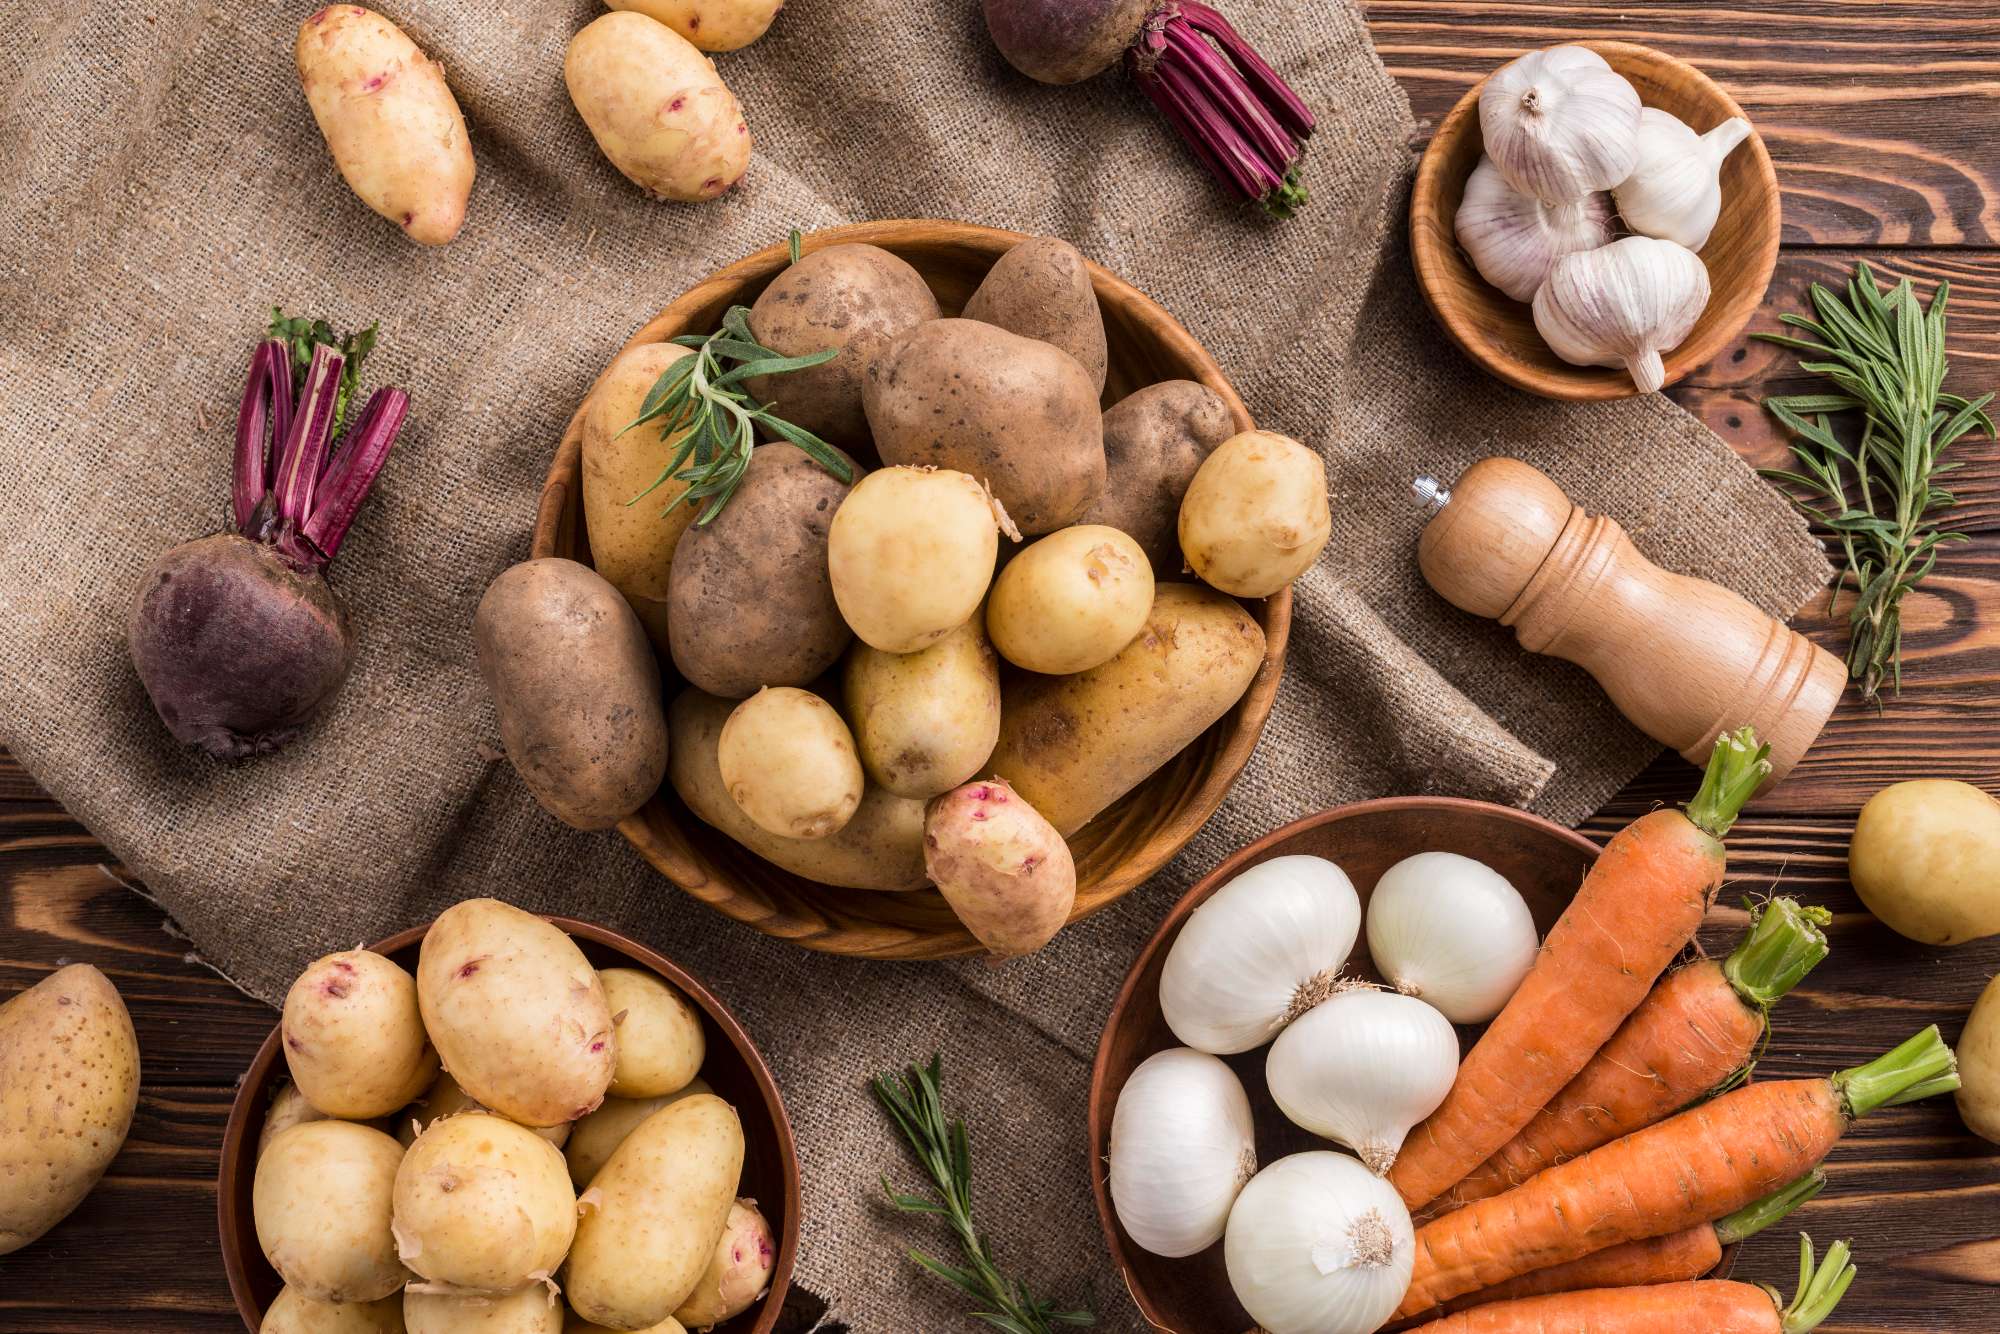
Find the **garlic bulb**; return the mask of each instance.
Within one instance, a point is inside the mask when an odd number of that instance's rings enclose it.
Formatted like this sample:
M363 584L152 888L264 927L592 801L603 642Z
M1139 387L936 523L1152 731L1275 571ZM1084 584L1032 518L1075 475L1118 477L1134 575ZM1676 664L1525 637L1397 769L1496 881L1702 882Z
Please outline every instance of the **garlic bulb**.
M1474 859L1434 850L1406 858L1382 874L1368 902L1366 924L1369 953L1377 969L1396 990L1429 1003L1455 1024L1483 1024L1498 1014L1531 968L1538 950L1537 928L1525 901L1505 877Z
M1360 901L1347 875L1327 859L1293 854L1258 864L1232 879L1191 914L1168 953L1158 989L1165 1022L1181 1042L1197 1050L1222 1055L1247 1051L1268 1041L1283 1026L1329 995L1360 931Z
M1571 254L1560 259L1532 301L1536 329L1558 357L1572 364L1626 368L1642 393L1658 390L1666 379L1661 353L1685 340L1709 300L1710 288L1707 268L1694 252L1674 242L1634 235L1595 250Z
M1233 1071L1216 1056L1176 1047L1151 1056L1130 1075L1116 1102L1110 1136L1108 1184L1117 1218L1133 1241L1150 1253L1182 1258L1207 1248L1221 1238L1234 1200L1256 1171L1253 1116L1246 1093Z
M1560 256L1608 244L1612 234L1611 205L1603 192L1593 192L1572 203L1550 205L1511 186L1488 157L1482 157L1468 180L1454 220L1455 234L1483 279L1517 301L1529 302Z
M1450 1089L1458 1071L1459 1050L1456 1032L1438 1009L1411 997L1364 985L1352 984L1284 1029L1266 1059L1266 1081L1271 1096L1286 1117L1304 1129L1353 1149L1372 1172L1387 1173L1409 1130L1436 1109Z
M1266 1334L1373 1334L1400 1305L1412 1275L1415 1242L1409 1213L1394 1188L1350 1157L1329 1151L1309 1151L1285 1157L1265 1168L1244 1188L1230 1214L1224 1244L1226 1270L1235 1296Z
M1642 235L1672 241L1698 252L1706 243L1718 218L1721 199L1719 173L1724 160L1752 132L1749 123L1740 117L1730 118L1701 136L1669 113L1648 107L1641 112L1637 162L1630 176L1613 189L1619 211L1629 228Z
M1584 47L1568 45L1527 53L1491 75L1480 93L1479 114L1485 150L1504 177L1522 191L1554 205L1574 201L1593 191L1610 189L1629 176L1637 160L1637 142L1641 104L1636 90L1598 55Z

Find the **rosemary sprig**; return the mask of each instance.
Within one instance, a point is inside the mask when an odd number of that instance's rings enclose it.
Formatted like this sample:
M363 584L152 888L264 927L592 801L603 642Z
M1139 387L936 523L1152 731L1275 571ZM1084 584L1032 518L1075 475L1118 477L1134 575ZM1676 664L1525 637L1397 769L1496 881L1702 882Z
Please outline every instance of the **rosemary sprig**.
M671 479L688 484L661 512L666 514L683 502L703 507L695 523L705 526L730 501L749 464L758 425L798 447L823 469L846 484L854 480L852 467L837 450L813 433L780 418L742 386L750 378L791 372L827 362L839 353L837 347L789 358L759 344L748 326L749 307L738 305L728 309L718 330L710 335L682 335L671 342L694 350L694 355L677 359L656 381L643 401L639 415L619 433L658 420L663 440L679 437L672 454L654 482L627 503L633 505Z
M1847 285L1846 298L1815 282L1809 292L1817 319L1788 313L1780 321L1810 336L1758 334L1754 337L1802 352L1801 369L1829 378L1838 392L1767 398L1763 406L1788 430L1798 469L1766 469L1764 475L1792 483L1809 493L1793 503L1839 541L1843 563L1831 596L1851 585L1857 598L1850 612L1849 675L1860 683L1863 699L1875 700L1884 681L1901 692L1901 598L1932 572L1942 545L1966 540L1964 533L1942 530L1937 519L1956 499L1934 481L1960 464L1940 461L1946 450L1976 428L1992 437L1995 425L1985 410L1992 392L1972 401L1943 390L1949 284L1941 281L1926 312L1906 277L1885 294L1865 261ZM1833 413L1859 412L1859 437L1851 447L1833 432Z
M1052 1334L1056 1326L1081 1327L1094 1325L1094 1316L1087 1310L1059 1311L1033 1297L1021 1281L1001 1274L992 1261L972 1219L970 1140L963 1119L945 1117L940 1094L941 1058L935 1055L928 1066L909 1065L901 1078L887 1073L872 1080L873 1093L937 1188L940 1199L898 1192L884 1175L883 1187L893 1205L902 1212L945 1217L957 1236L965 1267L949 1265L913 1249L908 1256L923 1268L953 1284L976 1302L974 1317L1008 1334Z

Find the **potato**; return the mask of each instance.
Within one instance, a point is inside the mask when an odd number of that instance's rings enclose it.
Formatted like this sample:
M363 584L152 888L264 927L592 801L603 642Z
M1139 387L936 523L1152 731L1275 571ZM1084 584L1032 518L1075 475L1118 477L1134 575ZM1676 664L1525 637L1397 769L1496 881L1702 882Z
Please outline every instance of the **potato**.
M809 685L837 661L852 637L834 597L828 573L828 528L850 489L789 442L757 446L735 496L711 522L688 529L677 547L670 577L671 650L674 663L688 682L709 693L741 700L765 685Z
M735 803L722 779L717 757L720 732L734 704L696 690L685 691L671 704L668 717L674 740L668 781L696 816L765 860L808 879L830 885L894 892L918 889L928 884L922 864L923 803L868 785L853 816L841 830L822 839L793 839L768 833L749 819Z
M1031 672L1063 675L1084 671L1110 660L1139 632L1152 606L1155 578L1145 554L1131 537L1106 526L1080 525L1058 531L1029 545L1001 570L986 609L986 628L996 650L1009 661Z
M439 1060L426 1035L418 1008L415 982L409 973L382 955L359 949L329 954L309 964L288 991L281 1021L282 1047L294 1084L312 1106L330 1117L359 1120L387 1116L409 1103L436 1079Z
M1989 1141L2000 1143L2000 976L1988 982L1974 1006L1955 1050L1961 1084L1955 1095L1959 1114L1966 1127Z
M658 787L665 768L667 739L661 707L659 667L635 612L606 580L578 562L553 557L530 560L507 569L490 584L475 613L474 634L480 670L492 695L506 754L537 801L556 817L580 829L608 828L640 807Z
M1060 349L974 320L945 318L900 334L867 370L863 400L878 452L885 463L953 469L967 473L989 487L1022 533L1041 534L1073 523L1104 490L1106 471L1097 391L1080 363Z
M259 1334L405 1334L402 1296L394 1295L368 1303L330 1303L313 1300L286 1285L265 1312Z
M620 1332L586 1321L572 1312L564 1326L564 1334L620 1334ZM671 1316L656 1325L650 1326L635 1334L687 1334L685 1327Z
M896 335L914 326L941 317L937 300L915 268L880 247L851 243L814 250L776 275L755 301L748 318L751 331L761 344L787 356L807 355L831 347L841 350L830 362L775 377L755 377L745 387L761 401L776 401L780 416L851 452L873 450L863 406L863 384L868 369Z
M1182 500L1178 522L1179 543L1190 568L1209 585L1240 597L1267 597L1280 591L1315 562L1330 537L1330 512L1324 463L1316 452L1282 434L1253 430L1228 438L1202 463Z
M638 12L664 24L704 52L733 51L744 47L763 37L785 0L606 0L608 9Z
M398 1141L406 1149L413 1143L422 1129L440 1119L469 1111L491 1111L467 1094L449 1073L440 1073L435 1081L397 1122L393 1129ZM536 1135L560 1149L567 1143L573 1124L568 1122L548 1127L527 1127Z
M576 1227L576 1199L561 1152L528 1129L488 1112L469 1112L431 1122L409 1148L394 1179L393 1233L404 1264L430 1282L481 1293L506 1293L551 1277L567 1252Z
M1035 237L1018 243L1001 256L966 303L962 313L965 319L977 320L1052 345L1071 355L1084 368L1096 392L1101 394L1106 380L1108 356L1104 326L1085 257L1072 244L1053 237Z
M335 5L320 9L302 23L294 52L305 97L343 179L364 204L422 245L444 245L461 229L476 168L462 115L441 69L387 18L357 5Z
M1852 838L1849 860L1851 882L1868 909L1898 934L1930 945L1954 945L2000 933L2000 803L1979 788L1953 780L1918 780L1895 784L1875 794L1861 810Z
M739 1118L729 1103L711 1095L699 1095L677 1101L646 1119L619 1145L583 1197L580 1219L566 1269L566 1291L573 1309L587 1320L621 1329L644 1329L670 1316L695 1289L721 1236L741 1173L744 1145Z
M653 488L681 433L666 437L656 422L624 431L639 416L644 399L666 368L692 351L670 343L650 343L628 349L612 363L586 402L581 435L582 504L593 566L633 608L659 654L668 654L668 593L671 562L680 537L699 511L695 505L673 503L688 485L670 478Z
M271 1142L277 1135L297 1124L328 1119L328 1114L313 1107L294 1083L284 1082L272 1097L259 1134L257 1157L261 1158Z
M721 1237L695 1289L674 1313L674 1318L690 1329L705 1330L740 1313L767 1294L777 1259L777 1247L768 1223L757 1209L754 1199L740 1198L731 1205Z
M849 652L843 674L843 697L860 760L870 780L894 795L927 800L975 776L992 752L1001 722L998 659L986 638L983 615L976 614L928 648L909 654L889 654L857 642Z
M724 725L718 744L718 766L729 793L744 814L761 828L780 837L821 839L843 828L859 805L865 781L849 730L836 711L816 694L792 686L763 689L736 707Z
M140 1081L140 1058L131 1020L115 987L97 967L72 963L0 1004L0 1183L0 1256L31 1244L74 1210L96 1184L125 1143L136 1107Z
M373 1303L394 1294L410 1277L398 1254L391 1226L394 1186L404 1150L383 1131L345 1121L323 1120L294 1126L275 1137L256 1165L252 1194L254 1223L259 1245L270 1264L300 1296L322 1302Z
M662 1096L645 1098L608 1097L598 1109L578 1122L564 1152L572 1181L578 1190L583 1190L630 1132L653 1113L682 1098L713 1092L703 1080L696 1078L680 1089Z
M1179 574L1185 565L1178 539L1178 519L1182 498L1206 456L1236 431L1233 417L1222 397L1194 381L1174 380L1150 385L1121 400L1102 416L1108 475L1104 492L1078 522L1109 526L1130 535L1146 553L1158 575Z
M724 193L742 177L750 160L752 141L736 99L706 57L677 32L643 13L617 12L602 15L575 34L567 47L564 74L571 100L611 165L653 198L698 203Z
M1158 584L1146 625L1118 655L1098 668L1070 677L1023 676L1003 689L1002 729L988 769L1006 780L1066 838L1180 752L1233 706L1253 682L1264 656L1263 630L1235 600L1200 585Z
M699 1010L677 990L652 972L616 967L599 973L613 1017L617 1058L608 1094L622 1098L652 1098L685 1088L698 1073L705 1059L706 1041Z
M1067 920L1075 901L1076 877L1071 851L1052 825L1002 779L971 782L933 800L927 807L925 854L927 872L963 925L997 957L1031 954L1049 941Z
M861 479L842 503L831 524L827 555L831 586L842 616L865 644L887 653L912 653L936 642L975 615L991 581L998 548L996 517L989 494L974 477L948 469L888 467Z
M558 1295L539 1282L504 1295L464 1295L406 1290L403 1300L403 1317L409 1334L562 1334L566 1309Z
M540 918L492 898L464 900L441 914L421 942L417 978L420 1009L443 1063L464 1091L483 1105L526 1127L552 1126L584 1116L602 1101L615 1064L614 1037L608 1001L595 971L569 936Z

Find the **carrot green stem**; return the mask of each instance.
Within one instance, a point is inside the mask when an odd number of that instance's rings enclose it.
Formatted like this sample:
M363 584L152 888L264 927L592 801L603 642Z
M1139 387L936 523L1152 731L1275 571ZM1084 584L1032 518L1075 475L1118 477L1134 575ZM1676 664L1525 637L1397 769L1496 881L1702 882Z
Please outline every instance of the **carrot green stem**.
M1943 1041L1937 1025L1931 1025L1886 1054L1865 1065L1837 1073L1832 1078L1833 1087L1849 1116L1856 1119L1884 1107L1893 1107L1959 1088L1960 1083L1955 1055Z
M1805 907L1788 897L1780 897L1752 910L1751 930L1722 965L1723 973L1747 1006L1757 1010L1768 1010L1825 958L1830 949L1823 929L1833 918L1824 907Z
M1856 1270L1850 1259L1850 1243L1844 1240L1837 1242L1829 1249L1823 1262L1816 1265L1811 1239L1802 1232L1800 1276L1795 1296L1789 1306L1782 1306L1783 1296L1766 1287L1774 1302L1779 1304L1782 1334L1808 1334L1830 1317L1856 1276Z
M1717 738L1700 790L1685 810L1688 820L1718 840L1725 838L1743 806L1772 771L1768 759L1770 747L1758 743L1753 729L1746 726L1733 733L1724 733Z
M1718 1242L1725 1246L1741 1242L1775 1224L1817 1196L1827 1184L1827 1176L1816 1167L1811 1173L1712 1225Z

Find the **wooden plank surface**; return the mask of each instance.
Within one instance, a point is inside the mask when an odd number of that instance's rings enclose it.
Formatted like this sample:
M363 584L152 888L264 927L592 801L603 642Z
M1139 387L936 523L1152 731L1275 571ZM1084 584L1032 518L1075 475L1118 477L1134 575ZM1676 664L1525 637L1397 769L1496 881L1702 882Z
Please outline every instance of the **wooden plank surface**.
M1366 6L1380 49L1422 118L1435 121L1476 78L1521 50L1580 36L1642 41L1696 61L1744 103L1773 149L1785 195L1787 247L1760 327L1800 304L1808 282L1843 280L1858 258L1920 283L1952 282L1954 383L1971 390L2000 382L2000 1L1822 0L1717 6L1374 0ZM124 992L142 1039L146 1079L133 1136L101 1188L52 1236L0 1264L0 1329L11 1331L225 1331L236 1326L216 1247L213 1179L223 1119L237 1079L274 1016L190 959L157 910L112 878L101 848L0 754L0 996L32 983L63 960L100 965ZM1759 803L1732 839L1732 895L1782 889L1835 910L1834 957L1782 1008L1762 1077L1815 1076L1864 1060L1930 1021L1955 1038L1973 997L2000 965L2000 942L1935 951L1900 940L1867 917L1845 881L1845 846L1856 810L1875 789L1904 777L1951 776L2000 789L2000 582L2000 451L1985 443L1956 481L1974 543L1954 550L1927 588L1907 604L1909 688L1880 711L1847 702L1791 781ZM1820 1238L1853 1235L1864 1272L1828 1334L1983 1334L2000 1326L2000 1150L1966 1133L1947 1100L1885 1113L1860 1124L1831 1160L1832 1190L1801 1217ZM1783 448L1756 401L1801 387L1787 354L1746 342L1702 369L1673 395L1757 464L1782 462ZM1586 827L1598 839L1652 804L1686 797L1691 771L1664 758ZM1738 1276L1788 1286L1794 1257L1788 1232L1749 1244ZM1743 917L1733 897L1718 907L1703 941L1723 949ZM1838 646L1839 629L1816 607L1800 623L1821 642ZM816 1316L816 1303L799 1303L799 1328Z

